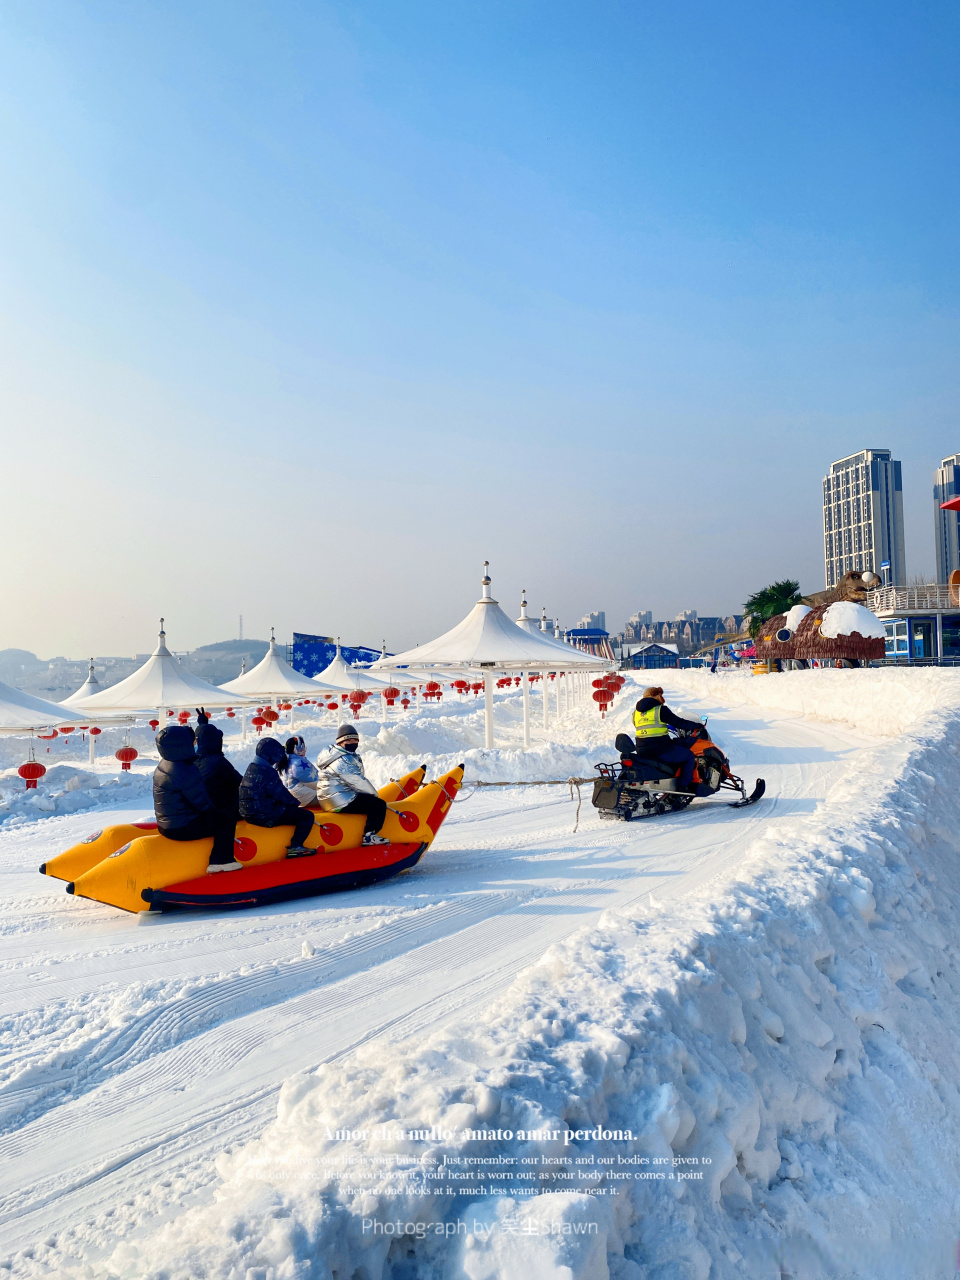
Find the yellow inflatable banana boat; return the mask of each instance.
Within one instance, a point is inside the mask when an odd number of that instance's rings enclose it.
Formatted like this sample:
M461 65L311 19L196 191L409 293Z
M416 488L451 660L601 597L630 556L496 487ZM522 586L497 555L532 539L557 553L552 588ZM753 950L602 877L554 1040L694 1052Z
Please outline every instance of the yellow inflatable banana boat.
M422 787L423 768L379 790L391 806L382 830L389 844L362 846L363 816L317 812L313 830L303 843L317 855L290 859L285 858L293 827L263 828L241 821L236 828L235 856L243 865L240 870L209 875L206 871L212 846L212 838L189 842L170 841L158 833L155 823L123 824L98 832L39 868L42 873L69 881L66 892L132 911L253 906L356 887L380 881L415 865L434 837L462 783L462 765Z

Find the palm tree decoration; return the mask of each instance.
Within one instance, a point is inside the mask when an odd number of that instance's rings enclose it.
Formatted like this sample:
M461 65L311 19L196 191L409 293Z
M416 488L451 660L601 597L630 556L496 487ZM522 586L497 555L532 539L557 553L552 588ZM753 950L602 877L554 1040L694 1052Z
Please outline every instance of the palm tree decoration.
M794 605L802 602L798 581L788 579L776 582L751 595L743 605L744 613L750 616L750 636L756 638L763 623L773 617L786 612Z

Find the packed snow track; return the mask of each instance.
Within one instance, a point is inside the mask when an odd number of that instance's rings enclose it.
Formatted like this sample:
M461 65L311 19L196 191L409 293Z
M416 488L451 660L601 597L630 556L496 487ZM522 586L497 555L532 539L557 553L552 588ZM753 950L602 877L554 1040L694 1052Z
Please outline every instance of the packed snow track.
M471 791L468 784L433 846L415 870L381 886L248 912L136 917L65 895L62 884L40 879L36 866L95 827L144 816L143 806L48 820L0 835L4 1048L0 1057L0 1234L16 1274L46 1273L38 1241L74 1257L109 1224L114 1243L132 1227L210 1194L216 1154L256 1134L274 1115L279 1085L292 1074L342 1057L366 1040L388 1044L479 1013L548 947L611 909L642 913L646 904L677 900L729 871L766 823L812 812L866 739L789 715L743 707L730 712L687 694L682 701L687 714L709 713L711 730L749 786L761 775L768 795L754 808L735 812L719 796L679 814L624 825L598 819L585 788L577 833L573 834L575 807L564 787ZM624 712L603 730L612 740Z

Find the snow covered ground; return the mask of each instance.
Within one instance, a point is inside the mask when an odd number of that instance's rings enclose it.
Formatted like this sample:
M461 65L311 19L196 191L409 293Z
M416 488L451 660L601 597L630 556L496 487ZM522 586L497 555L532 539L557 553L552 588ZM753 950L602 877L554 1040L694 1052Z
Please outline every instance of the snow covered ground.
M17 812L0 827L2 1020L0 1067L0 1267L17 1276L201 1277L220 1280L398 1280L514 1278L705 1280L718 1277L950 1276L956 1267L960 1150L957 789L960 782L960 672L887 670L798 672L769 677L662 672L671 707L703 715L745 779L767 778L768 798L739 813L712 799L682 814L630 824L603 823L585 800L574 835L575 806L565 788L465 791L426 858L414 872L375 888L240 914L133 918L66 895L35 866L95 826L147 811L148 760L137 761L128 805L90 815ZM604 723L591 705L569 710L526 754L519 750L519 694L497 701L506 748L484 752L479 707L451 700L416 717L361 721L364 757L378 782L424 760L433 773L463 758L469 779L587 776L628 722L637 687L629 683ZM305 731L312 753L330 734L321 727Z

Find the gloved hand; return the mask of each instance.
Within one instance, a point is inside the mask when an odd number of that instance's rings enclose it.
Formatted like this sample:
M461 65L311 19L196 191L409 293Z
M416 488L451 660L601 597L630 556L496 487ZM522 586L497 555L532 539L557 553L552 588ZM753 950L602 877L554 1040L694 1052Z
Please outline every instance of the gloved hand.
M201 707L202 708L196 708L198 727L207 724L210 717L205 711L205 709Z

